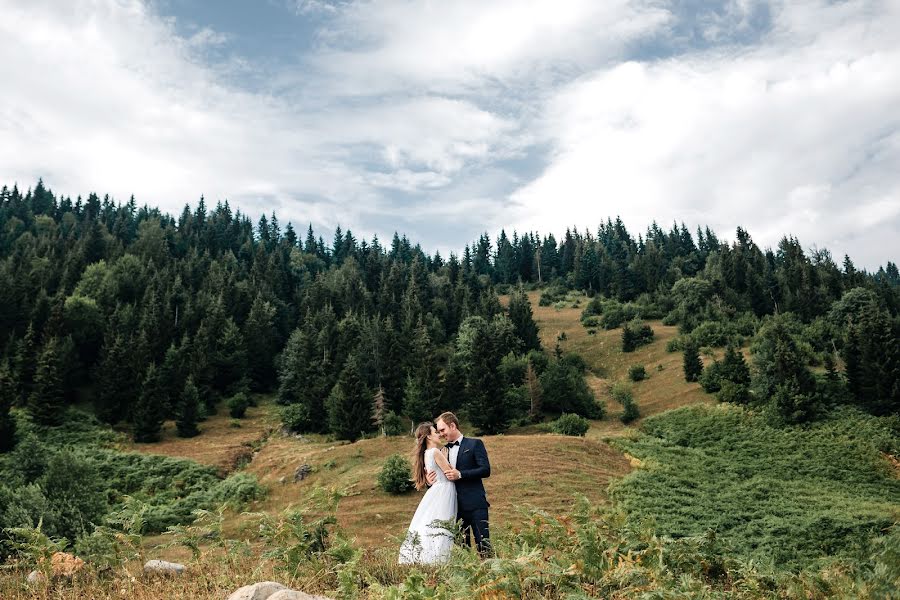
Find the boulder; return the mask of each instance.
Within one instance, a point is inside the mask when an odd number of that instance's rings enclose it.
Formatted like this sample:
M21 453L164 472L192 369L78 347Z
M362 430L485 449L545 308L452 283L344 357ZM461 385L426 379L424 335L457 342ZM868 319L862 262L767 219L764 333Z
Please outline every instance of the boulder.
M245 586L232 593L227 600L331 600L322 596L307 594L303 592L292 590L276 582L262 582L256 584Z
M294 476L294 482L303 481L312 471L312 467L308 464L303 464L296 469Z
M310 595L303 592L288 589L277 592L268 598L268 600L329 600L328 598L316 595Z
M43 583L46 581L46 577L41 571L33 570L27 577L27 582L31 585L38 585Z
M165 575L174 575L172 576L182 575L185 571L185 567L183 564L164 561L162 560L148 560L144 566L144 571L146 574Z
M266 581L242 587L229 596L227 600L266 600L275 593L283 590L287 590L286 586L276 582Z

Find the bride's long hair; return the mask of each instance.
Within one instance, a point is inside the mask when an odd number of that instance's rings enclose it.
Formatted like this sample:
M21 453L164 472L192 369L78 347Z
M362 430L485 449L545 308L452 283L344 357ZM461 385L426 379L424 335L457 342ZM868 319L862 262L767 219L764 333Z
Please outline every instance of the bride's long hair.
M433 425L429 422L422 422L415 428L415 443L412 458L413 465L414 481L416 490L422 490L427 486L427 482L425 474L425 464L424 453L428 446L428 437L431 433Z

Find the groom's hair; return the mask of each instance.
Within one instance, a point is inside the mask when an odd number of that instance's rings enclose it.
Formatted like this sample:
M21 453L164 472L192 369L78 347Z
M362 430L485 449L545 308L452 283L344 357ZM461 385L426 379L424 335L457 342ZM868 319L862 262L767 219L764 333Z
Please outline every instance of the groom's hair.
M444 412L436 419L443 421L447 425L453 424L459 430L459 421L457 417L451 412Z

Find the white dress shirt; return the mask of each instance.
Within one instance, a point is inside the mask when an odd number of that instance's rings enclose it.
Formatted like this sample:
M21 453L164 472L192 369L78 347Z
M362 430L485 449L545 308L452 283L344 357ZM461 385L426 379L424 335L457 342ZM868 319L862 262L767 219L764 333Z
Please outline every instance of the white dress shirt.
M460 445L457 445L449 449L449 462L452 468L456 469L456 463L460 448ZM459 435L461 436L455 441L460 443L463 439L463 435Z

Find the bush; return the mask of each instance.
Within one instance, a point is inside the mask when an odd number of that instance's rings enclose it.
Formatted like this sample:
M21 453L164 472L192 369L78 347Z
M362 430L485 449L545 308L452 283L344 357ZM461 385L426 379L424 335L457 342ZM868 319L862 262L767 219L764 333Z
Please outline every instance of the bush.
M638 321L633 321L624 325L622 337L622 348L623 352L631 352L640 346L651 343L654 337L654 333L651 327Z
M576 414L567 414L562 415L551 424L551 430L556 433L569 436L579 436L583 437L589 430L590 424L588 420Z
M685 346L684 339L680 337L676 337L669 340L666 344L666 352L672 353L682 351Z
M266 496L266 488L260 485L256 477L248 473L236 473L215 485L210 492L210 500L219 504L227 504L236 510L240 510L250 502L262 499Z
M600 324L600 318L597 316L589 316L581 320L582 325L587 328L597 328Z
M404 457L399 454L395 454L388 457L381 471L378 476L378 484L381 489L387 493L397 495L405 493L413 489L414 485L412 481L411 470L409 463Z
M228 399L227 403L229 410L229 414L232 418L239 419L244 417L247 409L250 405L250 401L246 393L242 392L239 392Z
M293 432L305 432L313 430L314 425L311 420L310 416L310 412L307 406L303 404L289 404L279 408L280 417L284 427Z
M394 412L389 411L385 413L382 424L384 435L389 436L401 436L405 434L406 428L402 418Z
M647 378L646 370L644 365L632 365L629 370L629 379L634 382L642 381Z
M575 367L566 363L562 359L551 363L540 377L540 382L543 393L542 404L545 411L558 414L567 413L576 413L591 419L603 419L604 407L596 401L593 393L585 381L583 374Z
M620 421L624 424L630 423L640 417L640 412L637 404L630 396L622 403L623 407L623 412L620 416Z
M714 361L704 369L702 374L699 379L701 385L705 392L710 393L715 393L720 391L723 377L723 367L721 361Z
M716 396L719 402L728 402L738 404L747 404L750 398L748 385L737 383L727 380L723 380L720 384L720 389Z

